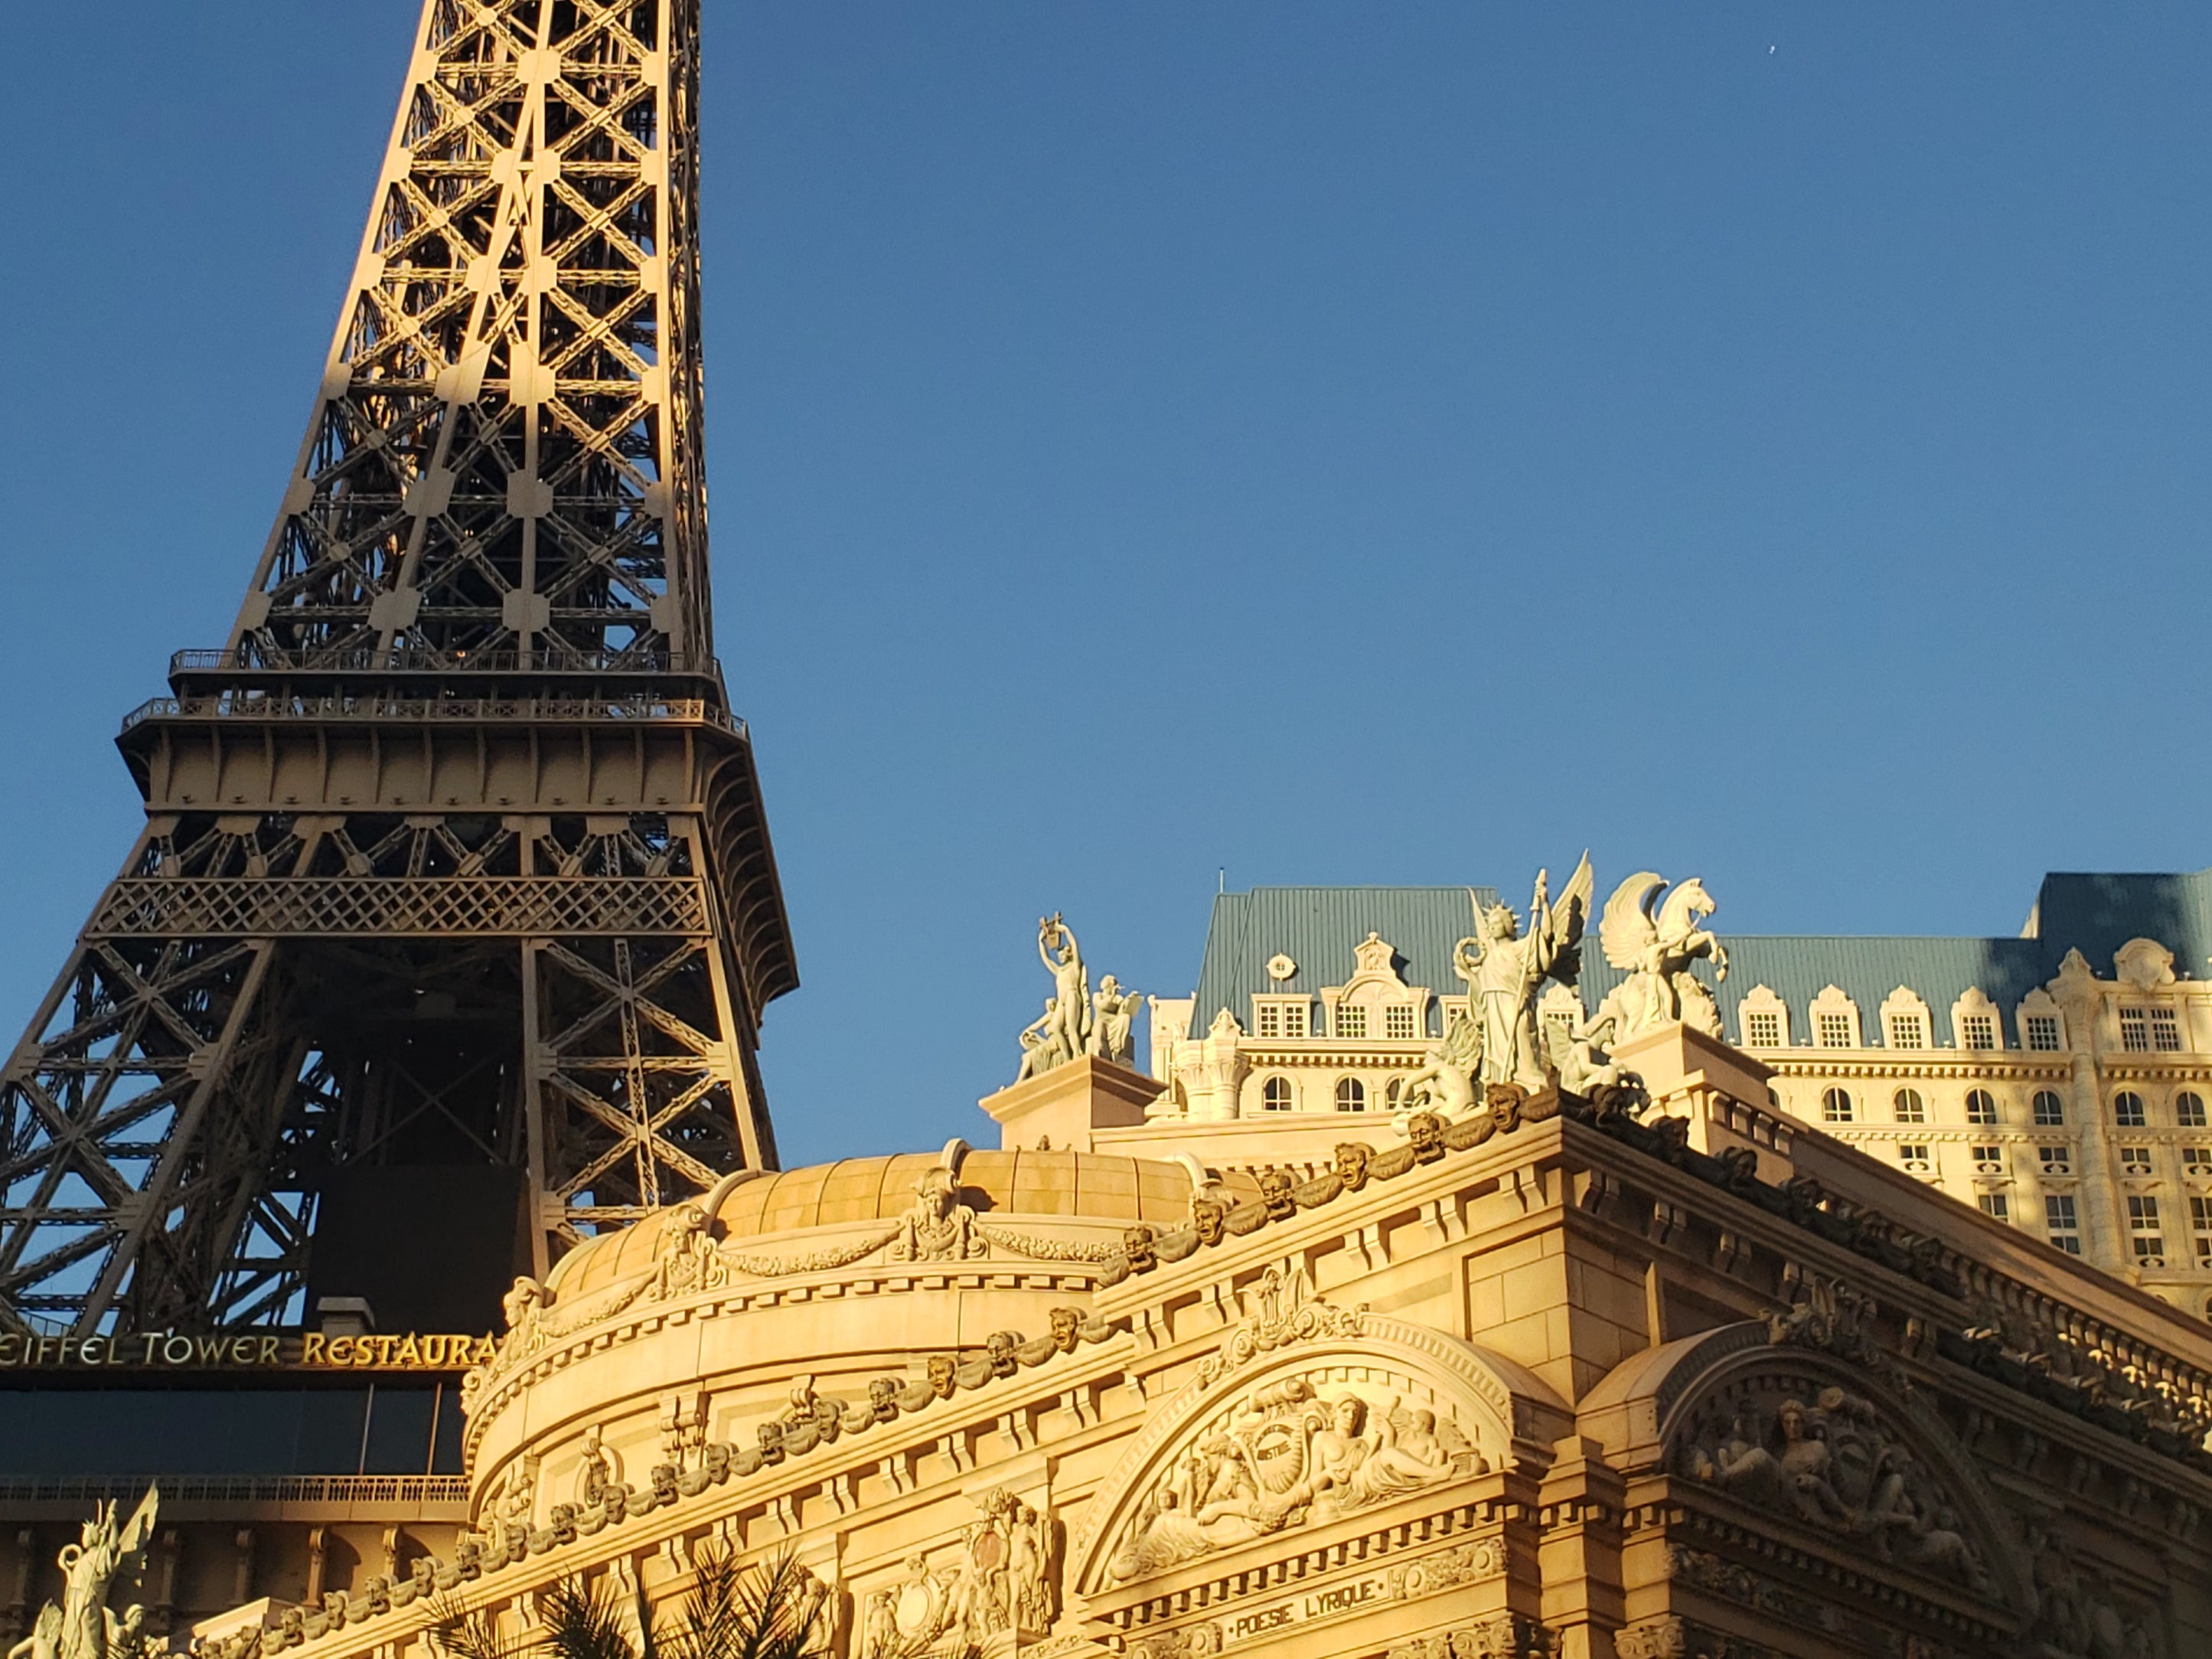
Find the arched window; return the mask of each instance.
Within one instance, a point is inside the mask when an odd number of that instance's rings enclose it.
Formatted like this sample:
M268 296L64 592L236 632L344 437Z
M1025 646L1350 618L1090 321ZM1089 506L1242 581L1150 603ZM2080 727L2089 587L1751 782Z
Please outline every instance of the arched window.
M1826 1122L1849 1122L1855 1120L1855 1108L1850 1095L1840 1087L1832 1087L1824 1091L1821 1097L1822 1120Z
M1900 1123L1918 1124L1925 1121L1925 1109L1923 1098L1917 1091L1908 1087L1898 1089L1893 1097L1895 1121Z
M1358 1078L1346 1077L1340 1079L1335 1087L1335 1106L1340 1112L1363 1112L1366 1106L1366 1091L1364 1083Z
M2207 1125L2205 1103L2202 1097L2194 1091L2184 1091L2176 1095L2175 1103L2178 1127L2204 1128Z
M1291 1079L1285 1076L1275 1075L1267 1078L1262 1085L1262 1109L1270 1111L1291 1111L1293 1106L1293 1090Z
M1997 1107L1994 1097L1988 1091L1978 1088L1969 1091L1966 1097L1966 1121L1972 1125L1995 1125L1998 1121Z
M1403 1088L1403 1079L1395 1077L1389 1079L1386 1086L1385 1096L1386 1109L1395 1112L1399 1107Z
M2144 1103L2141 1096L2131 1091L2122 1091L2115 1096L2113 1102L2114 1122L2118 1127L2144 1127L2147 1121Z
M2065 1121L2063 1100L2057 1093L2046 1090L2039 1091L2033 1097L2032 1105L2033 1123L2039 1127L2062 1127Z

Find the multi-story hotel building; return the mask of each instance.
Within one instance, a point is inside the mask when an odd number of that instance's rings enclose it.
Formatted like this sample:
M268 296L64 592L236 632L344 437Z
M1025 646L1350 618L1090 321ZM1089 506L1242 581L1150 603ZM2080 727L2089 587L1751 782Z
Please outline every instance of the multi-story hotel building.
M2175 1304L2212 1315L2212 981L2197 975L2212 957L2212 871L2189 874L2050 874L2017 937L1725 936L1726 979L1700 963L1729 1038L1772 1067L1775 1103L1794 1116ZM1262 888L1217 900L1195 994L1156 1003L1152 1073L1200 1119L1383 1109L1467 1001L1452 951L1497 896L1484 888ZM1578 1024L1620 979L1591 939L1579 991L1547 988L1547 1018Z

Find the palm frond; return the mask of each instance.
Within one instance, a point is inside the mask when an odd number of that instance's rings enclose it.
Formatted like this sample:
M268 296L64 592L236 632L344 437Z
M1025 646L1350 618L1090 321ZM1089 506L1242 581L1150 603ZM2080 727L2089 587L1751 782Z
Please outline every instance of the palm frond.
M686 1597L680 1626L665 1641L666 1659L819 1659L826 1651L825 1590L788 1551L742 1571L730 1551L702 1551L695 1561L692 1586Z
M501 1637L494 1616L483 1610L465 1613L456 1601L443 1593L432 1601L429 1632L436 1645L453 1659L519 1659L528 1644Z
M581 1578L571 1576L556 1580L541 1595L540 1615L545 1632L533 1645L550 1659L640 1659L619 1623L618 1598L611 1583L605 1579L588 1587Z

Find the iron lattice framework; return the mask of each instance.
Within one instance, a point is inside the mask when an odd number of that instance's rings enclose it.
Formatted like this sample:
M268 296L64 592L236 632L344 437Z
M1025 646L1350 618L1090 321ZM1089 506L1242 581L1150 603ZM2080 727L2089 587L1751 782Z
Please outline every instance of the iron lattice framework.
M293 477L228 646L172 659L172 691L129 718L118 743L146 796L148 823L0 1080L0 1321L76 1330L217 1328L296 1320L308 1292L356 1289L316 1249L343 1204L438 1170L508 1171L519 1197L514 1259L466 1267L495 1291L514 1266L541 1271L565 1243L775 1157L753 1057L759 1009L797 982L746 732L731 715L711 648L702 442L696 213L697 0L428 0L356 272Z

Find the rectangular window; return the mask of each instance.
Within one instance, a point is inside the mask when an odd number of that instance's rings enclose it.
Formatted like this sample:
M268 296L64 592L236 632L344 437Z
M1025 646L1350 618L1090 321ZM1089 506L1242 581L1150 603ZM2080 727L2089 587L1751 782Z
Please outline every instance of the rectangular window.
M1745 1017L1746 1046L1755 1048L1778 1048L1783 1046L1780 1014L1773 1010L1747 1012Z
M2079 1255L2081 1251L2075 1200L2070 1195L2051 1195L2045 1198L2046 1224L2051 1244L2071 1254Z
M2191 1196L2189 1200L2192 1229L2197 1231L2212 1233L2212 1197Z
M1262 1038L1280 1036L1282 1010L1279 1005L1263 1003L1258 1006L1255 1016L1256 1035Z
M2187 1173L2194 1175L2212 1174L2212 1147L2202 1146L2185 1146L2181 1150L2183 1161Z
M1917 1013L1891 1013L1887 1019L1889 1047L1900 1049L1922 1049L1927 1046L1925 1022Z
M1385 1010L1386 1037L1394 1040L1411 1040L1416 1036L1416 1012L1412 1006L1395 1006Z
M1342 1038L1364 1038L1367 1035L1367 1010L1363 1006L1340 1006L1336 1012L1336 1035Z
M1960 1030L1963 1047L1968 1049L1984 1050L1996 1048L1995 1018L1992 1014L1973 1013L1961 1016Z
M2133 1052L2148 1052L2150 1046L2147 1010L2142 1008L2122 1007L2119 1012L2123 1049Z
M2059 1023L2056 1015L2032 1014L2026 1017L2025 1023L2027 1046L2031 1051L2056 1052L2061 1048Z
M1309 1006L1302 1002L1282 1006L1283 1036L1301 1039L1308 1035Z
M2047 1176L2059 1176L2070 1175L2070 1148L2063 1146L2044 1146L2038 1148L2039 1159L2044 1174Z
M2156 1231L2160 1226L2159 1205L2156 1196L2144 1194L2130 1194L2127 1200L2130 1231L2135 1232Z
M2163 1266L2164 1253L2162 1237L2155 1235L2139 1235L2132 1236L2133 1254L2138 1263L2148 1266Z
M1847 1014L1838 1012L1820 1012L1817 1018L1818 1044L1823 1048L1846 1048L1851 1047L1851 1021Z
M1972 1154L1978 1172L1984 1173L2002 1172L2003 1165L2002 1148L2000 1145L1976 1146L1972 1148Z
M2172 1008L2160 1007L2150 1009L2150 1028L2151 1047L2154 1052L2179 1052L2182 1047L2177 1011Z
M2148 1146L2127 1146L2119 1148L2119 1156L2124 1173L2129 1175L2148 1175L2152 1173L2151 1152Z
M1922 1144L1899 1143L1898 1154L1901 1161L1909 1167L1926 1167L1929 1163L1929 1151L1928 1146Z
M1978 1195L1978 1203L1983 1212L2001 1222L2009 1222L2008 1195L2000 1193L1986 1193Z

